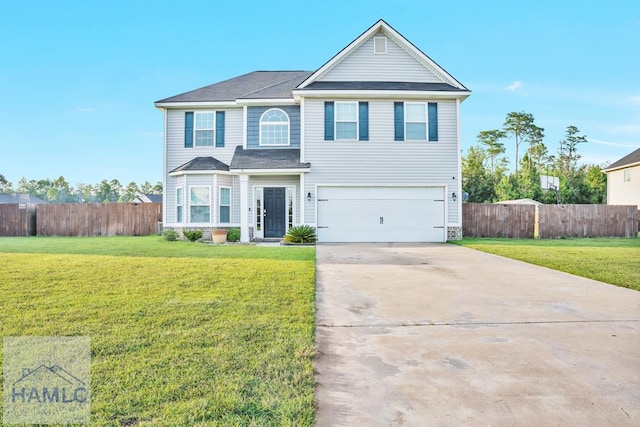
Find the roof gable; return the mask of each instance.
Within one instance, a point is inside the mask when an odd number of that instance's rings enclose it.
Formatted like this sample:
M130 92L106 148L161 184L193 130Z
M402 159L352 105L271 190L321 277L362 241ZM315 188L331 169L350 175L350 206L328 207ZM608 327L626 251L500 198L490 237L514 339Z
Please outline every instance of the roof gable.
M366 70L361 68L362 73L357 80L362 81L400 81L403 77L406 81L428 83L445 83L459 90L469 90L383 20L379 20L372 26L301 83L296 89L303 89L315 82L322 81L353 80L346 71L366 59L371 62L386 62L395 64L393 70L385 70L384 66L369 66ZM387 55L375 55L373 51L374 37L387 36Z
M633 165L640 165L640 147L634 151L608 166L608 167L602 170L606 172L626 167Z

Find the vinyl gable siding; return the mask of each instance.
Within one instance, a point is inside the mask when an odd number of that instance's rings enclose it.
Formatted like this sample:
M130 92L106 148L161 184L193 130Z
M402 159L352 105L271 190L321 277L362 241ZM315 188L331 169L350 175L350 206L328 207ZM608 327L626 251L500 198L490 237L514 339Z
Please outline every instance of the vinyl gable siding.
M300 148L300 109L299 105L290 105L288 106L251 107L247 108L247 148ZM290 131L289 136L289 146L276 146L260 145L260 119L264 112L273 108L280 109L288 115Z
M438 141L394 141L394 100L369 100L369 141L324 141L324 100L305 100L305 160L311 163L311 171L305 179L304 193L310 192L315 195L315 184L355 184L448 185L448 193L458 190L458 163L459 159L457 135L457 109L455 100L438 100ZM448 223L460 223L460 216L457 203L448 200ZM304 222L315 223L314 209L306 209Z
M386 37L384 33L378 32L366 41L317 81L382 81L405 82L440 83L442 80L387 36L387 54L374 54L374 37Z

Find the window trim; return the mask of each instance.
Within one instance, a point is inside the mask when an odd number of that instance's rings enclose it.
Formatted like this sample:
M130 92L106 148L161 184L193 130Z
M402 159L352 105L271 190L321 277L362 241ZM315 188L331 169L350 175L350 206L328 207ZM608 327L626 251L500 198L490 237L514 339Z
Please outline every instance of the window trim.
M359 141L359 105L358 101L334 101L334 141ZM338 120L338 104L351 104L355 105L355 134L355 138L340 138L337 130L338 122L343 123L354 123L353 121Z
M429 133L428 114L428 102L408 102L404 101L404 140L411 142L427 142ZM424 139L408 139L407 125L408 123L416 124L421 123L425 123L425 135ZM424 121L417 122L413 121L409 122L407 118L408 105L420 105L424 106Z
M259 120L259 141L258 139L259 146L269 147L286 146L291 146L291 120L287 112L279 108L269 108L262 113ZM272 111L278 111L282 113L287 119L286 123L287 127L287 143L285 144L281 143L277 144L267 144L263 143L263 125L270 126L281 126L284 122L265 122L263 123L263 119L267 113Z
M183 223L184 221L184 194L183 187L181 186L177 186L176 189L176 222L179 223Z
M215 147L216 139L216 111L204 110L202 111L194 111L193 128L193 147ZM197 135L198 131L212 131L212 143L209 145L197 145ZM212 128L198 128L197 122L198 124L197 116L204 114L212 114Z
M212 222L211 209L212 202L211 187L210 185L190 185L189 188L189 197L188 201L189 211L189 224L209 224ZM192 221L191 214L191 208L194 206L207 206L209 209L209 222L196 222ZM191 193L194 188L206 188L209 200L208 205L193 205L191 202Z
M232 214L232 186L222 185L218 187L218 224L231 224ZM221 207L229 207L229 222L222 222L221 215ZM229 192L229 205L222 205L222 199L221 194L223 189L227 189Z

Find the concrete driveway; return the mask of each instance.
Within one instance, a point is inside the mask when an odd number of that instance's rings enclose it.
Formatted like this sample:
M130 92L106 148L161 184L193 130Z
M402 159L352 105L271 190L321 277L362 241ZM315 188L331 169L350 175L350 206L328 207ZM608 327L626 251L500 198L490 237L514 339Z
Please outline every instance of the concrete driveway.
M640 426L640 292L629 290L449 244L406 245L402 244L317 245L317 324L316 397L318 426L427 426L431 425L508 426Z

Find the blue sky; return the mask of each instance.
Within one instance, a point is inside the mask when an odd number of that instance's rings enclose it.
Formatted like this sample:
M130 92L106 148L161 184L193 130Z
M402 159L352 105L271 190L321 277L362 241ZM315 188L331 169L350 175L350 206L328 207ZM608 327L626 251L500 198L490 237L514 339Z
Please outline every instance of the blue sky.
M591 141L579 149L585 162L598 164L614 161L640 146L640 1L470 1L446 2L424 1L241 1L73 1L4 2L0 16L0 173L15 184L22 177L33 179L64 177L73 185L117 178L123 183L162 180L162 115L152 104L157 100L255 70L315 70L379 19L383 19L473 91L461 107L463 149L475 144L478 131L500 128L508 111L523 111L534 114L537 125L545 128L547 146L554 153L567 125L576 125ZM512 157L512 141L505 141Z

